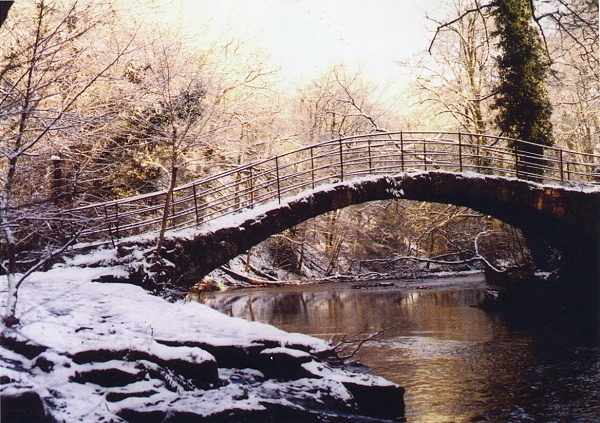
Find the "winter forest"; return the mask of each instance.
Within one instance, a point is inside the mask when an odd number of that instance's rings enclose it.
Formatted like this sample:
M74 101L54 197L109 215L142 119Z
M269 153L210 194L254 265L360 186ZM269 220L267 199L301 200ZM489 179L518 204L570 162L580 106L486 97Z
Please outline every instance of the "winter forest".
M597 0L294 1L274 0L18 0L0 3L0 413L6 422L147 421L370 421L597 421L600 380L597 259L598 170L600 153L600 75ZM379 158L386 165L373 172L371 146L385 136ZM413 197L400 189L418 179L433 181ZM429 134L415 148L405 150L403 133ZM493 150L503 151L510 161L491 167ZM403 169L408 155L418 158L420 167ZM279 177L285 165L303 180ZM316 165L313 151L324 146L324 160ZM425 149L438 141L448 151Z
M200 23L193 37L176 23L159 24L173 4L142 0L132 3L72 1L16 2L2 28L1 103L2 193L0 207L2 227L2 267L8 275L43 267L45 261L74 242L78 231L86 226L68 211L87 204L165 190L228 168L320 141L386 129L460 131L532 139L586 153L597 153L599 117L598 80L598 6L596 1L550 0L514 3L534 12L525 18L538 66L531 74L543 103L544 135L519 131L506 114L506 97L498 93L509 76L501 75L502 36L492 3L453 1L445 16L426 20L431 28L429 50L396 65L405 82L398 92L388 92L347 63L334 63L316 79L292 86L281 80L277 65L262 51L227 28L216 39L208 23ZM291 278L369 273L400 273L420 263L465 262L474 255L474 236L489 229L506 231L511 244L519 245L519 234L497 221L460 207L395 201L354 207L333 212L271 238L255 252L267 256L273 268L289 272Z

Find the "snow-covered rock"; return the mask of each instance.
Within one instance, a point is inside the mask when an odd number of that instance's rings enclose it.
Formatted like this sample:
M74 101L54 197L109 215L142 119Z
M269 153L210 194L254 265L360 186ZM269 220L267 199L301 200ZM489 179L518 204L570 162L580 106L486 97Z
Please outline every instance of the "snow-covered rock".
M326 365L326 358L334 353L326 342L309 336L284 332L271 326L226 316L206 306L192 302L169 303L133 285L116 283L106 284L90 282L107 272L106 268L77 268L63 265L47 272L34 274L21 286L18 309L19 325L13 328L3 328L0 348L2 421L169 421L191 419L188 421L280 421L284 420L317 421L324 415L330 421L374 421L401 416L404 408L402 388L380 378ZM0 297L5 302L7 281L2 277Z

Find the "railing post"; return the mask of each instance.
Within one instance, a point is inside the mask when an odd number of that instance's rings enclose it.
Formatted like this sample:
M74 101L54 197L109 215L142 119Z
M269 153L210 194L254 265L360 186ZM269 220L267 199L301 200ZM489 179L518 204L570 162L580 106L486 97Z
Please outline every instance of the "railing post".
M462 134L463 133L459 132L458 137L458 143L459 167L459 171L461 172L463 171L462 152Z
M514 149L515 159L515 175L518 180L519 177L519 168L518 151L519 151L516 141L515 143Z
M111 221L109 215L107 206L105 204L104 208L106 220L107 223L108 221L108 230L111 241L113 247L115 247L115 242L113 234L112 226Z
M280 179L279 170L278 155L275 156L276 172L277 189L278 195L278 200L280 204L281 202L281 192Z
M371 145L371 140L369 137L368 142L368 151L369 169L369 173L371 174L373 170L372 163Z
M120 238L119 228L120 228L119 222L118 211L118 202L115 202L115 229L116 231L115 236L117 240L117 242Z
M311 173L312 185L312 189L316 188L315 187L315 173L314 156L313 147L310 148L311 162Z
M559 153L560 171L560 177L561 181L564 181L563 164L563 150L561 149L559 149Z
M404 154L404 146L403 135L403 131L401 131L400 134L401 160L401 171L403 172L405 171Z
M192 186L194 202L195 212L196 220L196 224L199 225L200 223L199 213L198 208L197 195L196 184L194 183L193 182Z
M339 146L340 166L340 180L343 181L344 181L344 168L343 155L342 140L343 139L339 138Z
M250 174L250 183L249 181L250 187L249 185L250 191L250 207L253 207L254 205L254 193L253 174L253 166L250 166L249 170Z
M423 140L423 150L424 166L424 170L427 171L427 159L426 155L427 153L426 146L426 142L427 142L424 138Z
M234 191L235 194L233 202L234 202L234 206L233 204L234 209L240 207L241 199L241 195L243 195L239 192L241 191L240 182L242 177L241 175L241 171L237 170L235 178L235 182Z
M171 221L171 226L174 226L175 224L175 203L174 190L172 190L171 193L171 212L172 216Z

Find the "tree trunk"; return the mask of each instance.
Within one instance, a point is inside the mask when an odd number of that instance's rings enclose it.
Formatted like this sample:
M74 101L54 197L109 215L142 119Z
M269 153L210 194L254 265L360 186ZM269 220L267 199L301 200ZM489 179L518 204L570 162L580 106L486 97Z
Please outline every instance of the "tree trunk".
M5 314L3 317L4 323L8 326L12 326L18 322L15 315L16 311L18 288L18 281L16 277L17 266L16 257L17 253L16 248L16 241L11 227L11 223L8 216L9 212L10 200L17 163L17 157L13 157L10 161L0 202L0 222L6 243L6 247L8 258L8 262L6 266L3 265L7 275L8 283L8 294Z
M157 276L158 276L159 263L161 260L161 254L162 248L164 244L165 233L167 228L169 216L169 210L173 196L174 189L176 185L178 167L173 165L171 172L171 177L169 186L167 190L164 205L160 229L156 246L154 263L155 269L155 283L158 282Z

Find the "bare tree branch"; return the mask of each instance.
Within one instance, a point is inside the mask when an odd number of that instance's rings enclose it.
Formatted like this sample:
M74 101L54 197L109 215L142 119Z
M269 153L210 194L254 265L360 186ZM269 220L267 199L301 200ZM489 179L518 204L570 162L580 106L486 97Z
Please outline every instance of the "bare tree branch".
M455 18L449 21L447 21L439 25L438 26L428 48L428 52L431 54L432 49L438 35L443 29L447 28L460 21L468 15L474 13L482 14L484 9L488 9L492 7L492 4L488 4L480 5L477 1L475 4L475 8L469 9L465 11Z

